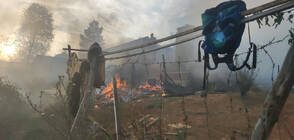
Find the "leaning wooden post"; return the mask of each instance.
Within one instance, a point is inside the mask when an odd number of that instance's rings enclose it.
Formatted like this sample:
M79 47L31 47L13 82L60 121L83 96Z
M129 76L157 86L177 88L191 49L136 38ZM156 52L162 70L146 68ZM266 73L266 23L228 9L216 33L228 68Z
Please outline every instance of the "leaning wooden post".
M83 93L83 97L79 106L77 113L75 117L69 133L71 134L75 126L77 120L79 116L81 111L83 108L84 106L84 110L85 109L89 108L92 104L91 96L92 96L94 89L93 91L93 86L95 78L94 74L97 68L97 57L98 56L94 55L90 64L90 70L89 81L84 81L87 82L88 82L88 89L86 91L82 91Z
M118 110L119 112L119 104L117 92L117 88L116 79L114 75L113 78L113 92L114 104L114 108L115 124L116 136L116 140L119 140L120 138L120 120Z
M294 83L294 43L293 43L288 52L286 56L280 71L275 81L274 82L273 86L266 99L264 105L262 112L254 129L251 136L252 140L265 140L269 137L272 130L276 122L278 121L280 113L286 101L292 87Z

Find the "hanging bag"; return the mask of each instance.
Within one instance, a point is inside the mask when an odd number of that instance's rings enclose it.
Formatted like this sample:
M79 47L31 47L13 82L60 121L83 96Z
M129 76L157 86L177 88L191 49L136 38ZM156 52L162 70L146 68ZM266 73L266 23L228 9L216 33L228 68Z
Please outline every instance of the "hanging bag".
M213 70L217 68L219 63L226 63L229 69L233 71L239 70L246 66L249 69L256 67L256 45L250 42L250 47L245 60L240 67L236 67L234 64L233 58L236 50L239 46L241 41L245 26L244 22L240 24L240 22L245 17L241 15L241 12L246 10L246 3L240 0L236 0L234 1L230 1L224 2L213 8L206 10L202 15L203 30L202 34L205 36L205 40L199 42L198 47L198 57L201 62L201 57L200 46L204 51L204 61L205 65L209 70ZM251 54L253 51L253 63L252 67L247 63ZM209 60L209 54L211 55L214 63L214 67L211 67ZM223 57L219 57L219 54L225 55Z

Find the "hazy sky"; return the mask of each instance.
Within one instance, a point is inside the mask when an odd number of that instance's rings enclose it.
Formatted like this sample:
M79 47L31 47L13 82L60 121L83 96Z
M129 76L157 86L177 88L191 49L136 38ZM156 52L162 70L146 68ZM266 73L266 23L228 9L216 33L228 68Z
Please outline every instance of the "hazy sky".
M63 47L67 47L67 44L71 44L73 48L78 48L79 40L79 35L88 25L88 23L94 19L98 20L100 24L104 29L103 34L107 48L134 39L150 35L152 32L158 38L164 37L176 32L176 28L188 24L196 26L201 25L201 20L200 16L205 10L205 9L213 7L224 0L138 0L55 0L0 0L0 35L10 36L16 32L19 27L21 19L24 9L28 7L31 3L36 2L44 5L53 13L55 38L50 51L47 55L54 55L61 52ZM287 30L294 25L284 22L277 30L272 27L264 27L259 30L255 21L249 25L251 25L252 40L257 44L265 44L276 36L277 39L281 38L287 34ZM277 64L281 64L286 52L289 48L286 42L278 45L270 47L269 50ZM248 9L271 1L269 0L245 0ZM247 50L248 42L247 30L244 34L241 46L245 46L238 49L239 52ZM269 59L265 57L264 53L260 52L261 61L264 67L270 67Z
M0 25L0 34L8 36L16 32L19 27L23 10L28 7L31 3L36 2L45 5L53 14L55 31L54 32L55 36L52 50L48 53L51 55L60 52L61 48L70 44L74 47L78 47L79 35L87 27L89 22L95 19L99 21L100 25L104 27L103 35L106 43L106 47L110 47L120 43L141 37L147 36L151 33L154 33L157 38L167 36L176 31L176 28L188 24L197 26L201 24L200 14L206 9L214 6L223 1L221 0L208 1L206 0L138 0L137 1L131 0L8 0L1 0L0 5L0 16L1 20ZM268 2L269 0L260 1L248 0L247 5L248 8Z

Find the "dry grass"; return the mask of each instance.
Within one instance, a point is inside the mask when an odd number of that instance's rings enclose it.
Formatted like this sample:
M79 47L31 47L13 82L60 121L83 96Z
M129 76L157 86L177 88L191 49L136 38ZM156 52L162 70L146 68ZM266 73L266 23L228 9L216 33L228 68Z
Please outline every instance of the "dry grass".
M183 120L184 116L181 106L181 97L176 97L164 98L161 105L160 97L154 97L146 98L143 100L139 100L125 103L121 103L121 118L122 128L125 133L139 133L133 130L128 130L127 127L144 116L148 114L155 117L162 116L162 122L155 125L151 129L153 133L151 134L158 134L160 130L160 124L163 135L172 140L181 139L183 135L183 129L179 128L173 128L171 124L178 125L179 123L186 124ZM232 94L233 101L232 105L234 109L231 113L230 99L229 94L208 94L207 100L208 106L209 127L212 139L225 139L230 140L234 133L236 139L246 139L248 134L247 128L248 124L247 118L241 96L237 93ZM186 135L188 140L201 139L208 139L206 124L206 114L204 104L204 98L197 95L185 97L185 109L188 116L188 125L192 127L187 129ZM283 139L291 139L294 133L294 110L292 109L294 105L293 101L294 97L292 94L288 100L281 114L280 121L281 135ZM249 92L245 103L248 109L248 113L252 130L255 125L257 119L260 114L266 95L265 93L257 93ZM110 133L115 134L114 127L113 106L105 106L92 111L95 116L95 119L105 127ZM279 135L277 127L275 126L270 139L278 139ZM163 106L163 111L161 114L161 106ZM157 108L157 103L160 105Z

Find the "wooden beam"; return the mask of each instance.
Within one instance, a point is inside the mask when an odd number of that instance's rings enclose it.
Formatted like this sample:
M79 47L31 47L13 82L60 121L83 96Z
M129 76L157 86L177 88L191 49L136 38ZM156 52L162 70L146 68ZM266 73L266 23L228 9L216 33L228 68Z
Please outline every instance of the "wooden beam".
M147 53L154 52L152 51L157 51L165 48L179 44L193 40L203 36L202 34L198 34L200 35L196 35L187 39L186 39L172 43L162 46L160 46L160 47L148 50L147 50L143 52L132 54L126 55L115 57L104 58L106 59L104 60L111 60L125 58L133 56L140 55Z
M290 1L292 2L288 2L279 6L263 12L255 14L242 20L241 23L246 23L257 19L260 18L280 12L284 10L289 9L294 7L294 1Z
M63 48L63 50L69 50L70 49L71 51L75 51L88 52L88 50L84 49L78 49L67 48ZM69 44L68 46L70 46Z
M87 115L87 119L94 125L99 127L99 129L103 131L106 135L112 139L112 137L110 133L100 124L92 117L89 115Z
M274 82L273 86L266 99L264 105L262 112L255 127L255 128L252 133L251 138L253 140L265 140L269 137L274 126L277 121L278 121L280 113L286 101L293 86L294 82L294 41L292 45L289 49L282 66L280 71L275 81Z
M259 6L248 10L243 12L242 13L243 17L244 16L252 14L268 9L284 3L291 1L292 0L276 0L271 2L270 2Z
M160 118L156 118L156 119L149 123L146 127L147 129L153 125L158 121L160 120Z

